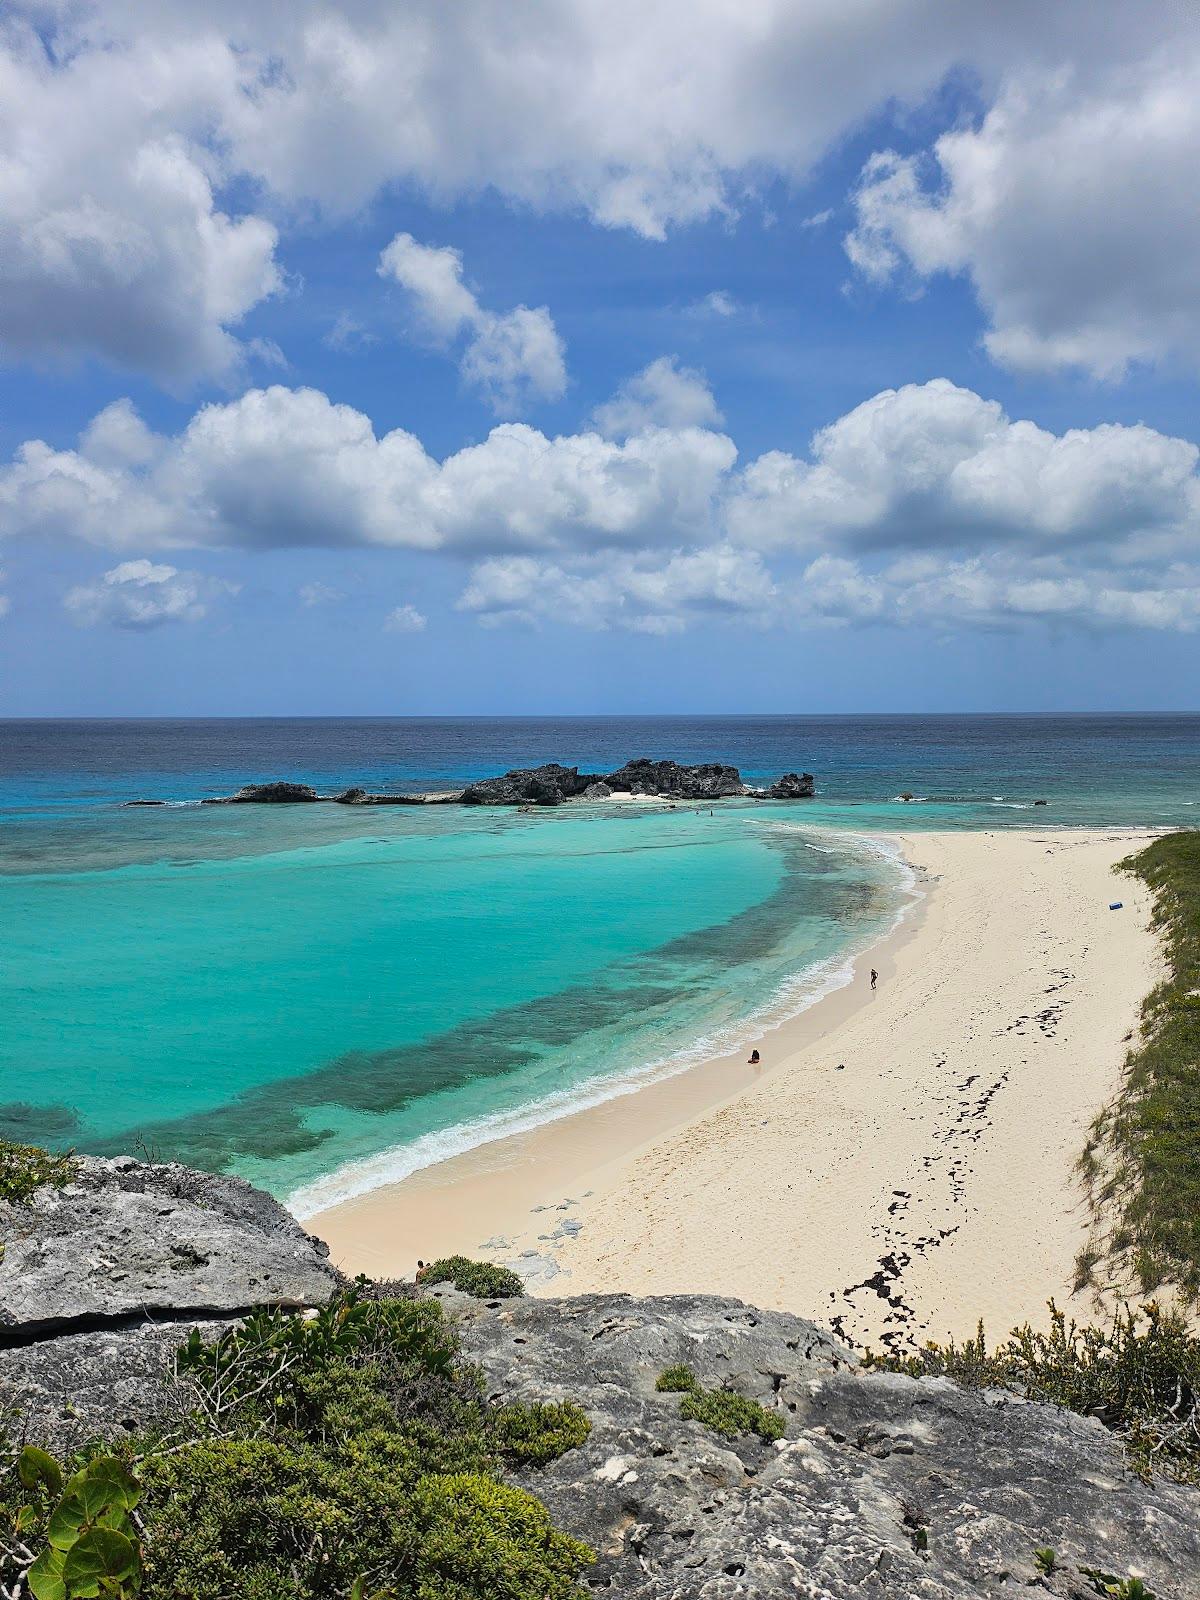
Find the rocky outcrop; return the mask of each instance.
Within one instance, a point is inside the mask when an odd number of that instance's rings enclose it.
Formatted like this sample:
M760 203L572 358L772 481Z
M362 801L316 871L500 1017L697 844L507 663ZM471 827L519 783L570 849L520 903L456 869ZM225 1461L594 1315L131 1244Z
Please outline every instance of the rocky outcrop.
M330 797L334 803L355 806L413 806L427 804L429 797L422 794L385 794L369 792L362 788L354 787Z
M286 781L274 781L265 783L246 785L231 796L208 800L204 804L282 804L311 803L319 801L322 797L309 785Z
M813 775L808 773L798 774L793 772L784 774L764 791L765 797L771 799L791 800L813 798L815 791L815 780Z
M578 768L554 762L527 769L513 769L502 775L472 783L462 790L404 794L374 793L356 785L333 795L321 795L311 785L283 780L247 785L230 796L205 798L203 805L335 803L350 806L392 806L457 803L469 805L532 805L554 807L574 798L601 799L615 793L704 802L745 795L769 799L812 798L815 783L811 774L786 773L767 789L748 789L735 766L720 763L682 764L669 759L636 758L611 774L581 773ZM128 805L162 805L159 799L123 802Z
M0 1238L5 1244L0 1266L0 1344L132 1319L234 1314L259 1304L304 1307L326 1303L340 1280L329 1262L327 1247L310 1237L276 1201L239 1179L200 1173L178 1165L142 1164L130 1158L81 1158L74 1180L61 1189L46 1187L37 1192L29 1205L0 1203Z
M741 795L747 792L739 771L735 766L713 763L683 765L671 760L652 761L646 757L629 761L615 772L605 776L603 781L615 791L692 800L711 800Z
M531 804L554 807L567 799L583 795L596 778L596 774L580 774L578 767L567 767L557 763L548 763L532 769L514 769L501 776L469 785L461 794L461 803L469 805L498 805Z
M1147 1488L1129 1474L1119 1444L1098 1422L994 1391L972 1393L948 1382L857 1371L853 1356L810 1322L720 1299L688 1296L640 1300L618 1295L480 1303L449 1294L468 1355L480 1363L490 1397L576 1399L593 1420L588 1443L525 1479L564 1528L588 1540L600 1558L585 1580L593 1590L626 1600L732 1600L734 1596L954 1600L1009 1596L1038 1580L1034 1550L1055 1549L1064 1570L1041 1587L1062 1597L1095 1593L1076 1573L1081 1565L1142 1574L1161 1600L1200 1598L1200 1492L1160 1482ZM680 1396L654 1390L659 1372L677 1361L689 1365L704 1386L732 1389L783 1416L786 1437L772 1445L745 1434L732 1443L679 1416Z

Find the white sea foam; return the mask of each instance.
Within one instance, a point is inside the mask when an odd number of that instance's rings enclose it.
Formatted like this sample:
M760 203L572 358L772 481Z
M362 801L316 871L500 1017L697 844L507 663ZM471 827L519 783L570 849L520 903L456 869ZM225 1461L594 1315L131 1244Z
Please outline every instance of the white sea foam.
M488 1143L542 1126L597 1105L638 1092L651 1083L669 1079L709 1059L739 1050L750 1040L775 1029L852 981L856 961L872 946L895 930L922 897L915 874L896 844L886 838L812 828L805 825L753 819L764 830L810 835L811 848L825 854L854 852L885 861L898 873L900 895L890 922L847 949L813 964L783 982L763 1005L739 1021L698 1037L691 1045L668 1056L617 1073L599 1074L537 1100L437 1129L404 1144L347 1163L293 1191L285 1201L288 1209L302 1220L332 1206L402 1180L421 1170Z

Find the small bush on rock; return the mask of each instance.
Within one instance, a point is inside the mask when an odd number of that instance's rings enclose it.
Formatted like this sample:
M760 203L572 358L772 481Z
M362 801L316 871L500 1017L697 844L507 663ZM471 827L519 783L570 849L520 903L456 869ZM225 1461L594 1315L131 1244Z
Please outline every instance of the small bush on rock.
M661 1392L675 1392L684 1393L701 1389L699 1383L691 1368L683 1364L676 1364L668 1367L660 1374L656 1382L656 1389Z
M74 1178L79 1166L72 1155L52 1153L34 1146L0 1140L0 1201L12 1204L28 1204L38 1189L46 1187L62 1188Z
M420 1282L426 1285L449 1282L456 1288L479 1299L510 1298L524 1296L524 1284L519 1275L507 1268L458 1255L436 1261L422 1271Z
M779 1415L768 1410L756 1401L723 1389L705 1389L688 1366L679 1364L665 1368L655 1385L659 1391L682 1393L684 1397L680 1407L680 1416L685 1419L698 1421L723 1437L731 1440L743 1434L755 1434L768 1443L783 1437L785 1423Z
M530 1404L514 1403L497 1408L492 1414L491 1436L501 1457L511 1465L544 1466L569 1450L585 1444L591 1432L591 1423L583 1409L572 1402Z

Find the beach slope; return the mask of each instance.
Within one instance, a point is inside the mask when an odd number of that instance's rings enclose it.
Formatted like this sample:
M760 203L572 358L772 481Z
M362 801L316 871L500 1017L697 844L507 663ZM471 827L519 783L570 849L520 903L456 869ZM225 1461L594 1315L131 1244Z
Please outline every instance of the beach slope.
M1092 1118L1116 1089L1140 1002L1162 970L1147 888L1112 867L1148 838L1144 830L1045 830L910 834L900 841L922 892L913 909L889 938L858 962L853 983L760 1037L761 1068L747 1064L748 1048L632 1094L481 1148L309 1218L346 1271L410 1275L416 1260L458 1251L522 1264L554 1292L719 1293L828 1322L854 1343L896 1347L971 1332L981 1315L997 1334L1022 1319L1043 1320L1047 1297L1068 1302L1089 1219L1075 1166Z

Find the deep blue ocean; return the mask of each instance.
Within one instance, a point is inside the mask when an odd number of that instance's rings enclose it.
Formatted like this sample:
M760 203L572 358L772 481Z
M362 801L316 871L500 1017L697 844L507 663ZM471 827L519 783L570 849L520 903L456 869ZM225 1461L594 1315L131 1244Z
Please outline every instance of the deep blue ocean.
M305 1207L408 1170L506 1128L600 1096L739 1040L758 1020L803 1006L845 976L848 957L896 918L908 879L886 836L897 829L1099 825L1193 826L1200 797L1200 716L556 718L549 719L349 719L0 722L0 1017L0 1135L106 1151L136 1148L242 1172ZM326 788L433 789L553 758L603 772L639 755L733 762L754 783L794 769L817 775L813 802L676 807L576 804L543 814L463 808L202 807L194 803L253 781L290 777ZM164 809L121 809L133 797L173 801Z

